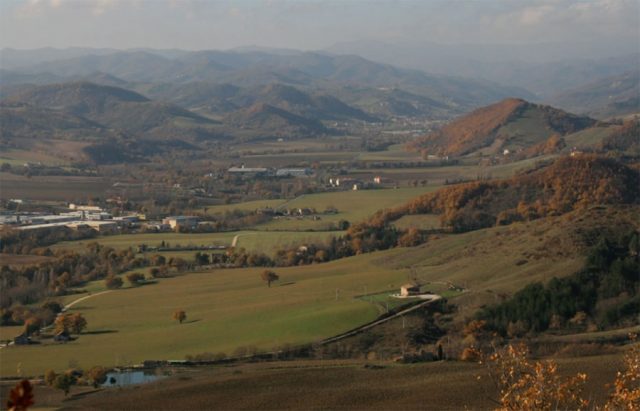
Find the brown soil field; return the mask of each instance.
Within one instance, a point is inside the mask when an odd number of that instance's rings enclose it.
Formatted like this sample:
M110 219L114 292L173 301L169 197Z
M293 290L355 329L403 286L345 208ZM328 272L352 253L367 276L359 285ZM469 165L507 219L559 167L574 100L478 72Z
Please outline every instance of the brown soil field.
M496 405L490 398L496 398L497 393L483 366L473 363L441 362L407 365L387 363L368 363L379 367L365 367L364 362L346 361L320 361L316 360L246 364L181 371L172 377L142 386L102 391L91 395L69 398L60 404L63 410L201 410L209 409L226 410L255 410L259 409L300 410L330 409L335 410L424 410L493 409ZM583 358L558 359L561 374L587 373L589 377L584 393L593 401L601 404L607 397L606 383L612 382L621 363L621 355L617 353Z
M48 200L85 201L90 197L104 195L105 190L112 184L99 177L53 176L34 176L30 178L6 173L0 173L0 198L6 199L15 198L31 200Z

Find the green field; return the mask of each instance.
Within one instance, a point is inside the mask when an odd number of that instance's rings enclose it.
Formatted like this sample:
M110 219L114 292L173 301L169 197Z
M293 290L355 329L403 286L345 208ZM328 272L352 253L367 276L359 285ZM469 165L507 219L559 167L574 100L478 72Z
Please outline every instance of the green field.
M236 210L247 211L253 211L264 208L276 208L286 202L286 200L278 199L274 199L272 200L258 200L232 204L211 206L207 207L207 214L222 214Z
M97 242L103 245L117 249L126 249L130 247L135 249L138 245L145 244L148 246L160 246L163 241L172 247L183 246L223 245L230 246L233 238L237 233L228 232L218 233L190 234L170 232L164 233L128 234L103 236L93 239L76 241L62 242L54 245L50 248L57 249L61 248L68 249L82 250L89 244L93 242Z
M276 250L306 243L324 243L334 236L341 235L341 231L329 232L302 232L238 231L234 232L208 233L198 234L169 232L165 233L139 234L129 234L105 236L94 239L58 243L50 248L57 249L64 249L83 250L88 244L95 242L117 249L137 248L138 245L145 244L152 247L160 246L163 241L171 247L222 246L231 246L234 238L237 236L236 248L244 248L248 251L273 254ZM191 259L196 251L170 251L160 253L168 257L175 256ZM150 254L157 254L157 252L150 252Z
M294 217L283 217L255 227L260 230L280 230L289 231L324 230L341 220L346 220L352 223L361 221L372 215L379 210L401 205L410 200L427 192L437 190L438 186L430 186L426 187L418 187L391 189L378 189L351 191L341 191L303 195L291 200L261 200L221 206L207 207L207 214L218 214L228 212L236 209L246 211L251 211L266 207L279 209L314 208L320 213L332 206L338 210L338 214L320 214L320 220L314 220L308 216L302 218Z
M558 155L545 155L537 157L508 163L489 166L481 166L476 164L472 164L472 160L477 161L475 158L465 158L461 164L437 167L405 168L392 168L375 170L375 174L396 181L402 187L406 187L408 183L418 180L419 181L426 180L429 186L441 187L447 181L451 182L458 180L475 180L479 178L507 178L512 177L515 173L520 172L533 167L539 161L543 161L555 158ZM360 173L371 173L373 170L363 169L352 170L353 174Z
M293 217L274 220L255 228L262 229L304 230L315 229L325 229L329 226L338 223L341 219L354 223L360 222L373 215L376 211L401 205L420 195L437 189L438 187L430 186L428 187L350 191L343 191L317 194L303 195L287 203L286 208L315 208L319 213L330 207L338 208L338 213L321 215L319 220L315 221L308 217L301 219Z
M56 166L67 165L69 161L64 161L57 157L45 153L41 151L24 150L16 149L5 149L0 155L0 163L7 163L13 166L22 166L26 163L40 163L47 166Z
M353 298L366 287L370 290L385 290L392 285L397 287L406 280L406 270L393 270L373 264L370 255L325 264L277 269L281 280L268 288L260 279L260 269L232 269L190 274L161 281L157 284L121 290L96 296L74 306L71 311L82 312L89 322L88 332L72 343L57 345L12 346L0 350L1 375L15 375L19 363L25 375L38 374L49 368L64 369L73 360L86 367L96 364L119 365L151 359L183 359L185 355L207 351L232 353L237 347L252 345L265 349L270 349L285 343L311 342L340 333L377 317L378 311L374 304ZM181 326L170 318L175 309L184 309L189 317ZM336 301L336 288L340 295Z
M441 228L440 216L435 214L424 214L422 215L406 215L397 220L393 223L398 229L405 230L411 228L415 228L423 230L429 230Z
M424 161L418 152L405 150L405 144L396 144L388 147L388 149L383 151L363 152L358 156L358 160L363 161Z
M564 137L566 143L568 147L575 147L581 149L594 146L600 143L606 137L620 127L618 126L598 126L577 132Z
M593 223L588 217L581 222L563 217L499 227L456 235L444 235L421 246L366 254L322 264L275 269L282 279L269 288L259 279L260 268L216 270L161 280L156 284L116 291L91 298L73 307L73 311L82 312L88 320L90 334L82 335L77 341L64 345L47 346L11 347L0 350L2 375L13 375L19 362L25 374L37 374L48 368L64 369L72 359L84 366L122 364L150 359L181 359L186 355L207 351L232 353L237 347L252 345L266 349L286 343L313 342L345 331L375 318L380 312L378 303L356 298L364 294L381 294L397 288L413 277L429 287L446 286L449 281L468 290L454 299L460 318L468 318L480 305L496 301L499 294L515 292L531 281L544 281L573 273L583 265L573 232ZM189 321L181 325L172 322L171 313L178 308L186 309Z

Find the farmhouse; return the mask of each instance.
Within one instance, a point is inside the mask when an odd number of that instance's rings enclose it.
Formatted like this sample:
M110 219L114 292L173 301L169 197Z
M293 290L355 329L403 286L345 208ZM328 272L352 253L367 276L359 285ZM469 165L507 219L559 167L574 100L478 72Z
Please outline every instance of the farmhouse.
M363 182L361 180L350 177L338 177L336 178L329 178L329 184L333 187L343 187L343 188L356 190L362 187Z
M400 295L404 297L421 294L420 293L420 287L418 284L414 283L407 283L409 284L402 285L400 289Z

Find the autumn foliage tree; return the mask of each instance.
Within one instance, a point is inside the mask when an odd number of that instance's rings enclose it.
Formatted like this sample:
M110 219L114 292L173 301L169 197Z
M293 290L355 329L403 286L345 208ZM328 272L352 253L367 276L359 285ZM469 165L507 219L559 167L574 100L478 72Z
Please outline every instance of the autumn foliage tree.
M79 334L86 328L87 324L86 320L81 313L74 313L72 314L62 314L57 317L54 325L56 333L63 332L71 332L75 334Z
M186 313L184 310L176 310L173 314L173 319L179 322L180 324L184 322L186 319L187 318Z
M94 366L86 372L86 376L91 383L95 388L106 382L107 376L107 369L101 366Z
M624 355L624 362L625 368L623 371L619 371L613 384L613 392L604 408L606 411L623 410L636 410L640 409L640 347L636 344ZM631 335L632 342L636 340L636 335Z
M263 270L261 273L261 279L267 283L269 288L271 284L271 282L276 281L280 278L279 277L274 271L268 270Z
M583 387L589 376L582 373L567 377L559 376L557 364L553 361L532 361L527 358L528 348L525 344L508 345L495 351L489 356L476 349L475 356L480 359L479 363L486 366L489 372L489 376L494 383L500 395L495 401L499 406L496 410L505 411L561 410L559 409L584 410L589 409L611 411L625 410L632 411L640 409L640 346L635 342L636 336L630 335L633 344L624 357L624 369L618 372L608 401L602 406L583 399Z
M375 217L384 219L387 223L408 214L440 214L442 226L457 232L469 231L517 221L531 220L547 216L561 215L574 210L585 209L596 204L636 204L640 202L640 193L637 189L640 184L640 172L613 159L592 155L581 155L574 157L564 156L548 166L526 174L518 175L510 179L487 181L478 181L455 185L422 196L401 207L380 213Z
M75 384L76 380L70 373L64 373L57 376L54 381L52 386L57 389L62 390L66 397L69 393L72 385Z
M514 410L523 411L569 409L575 410L584 409L590 403L582 397L583 386L587 378L586 374L579 373L571 377L561 377L558 373L557 364L553 361L531 361L527 358L528 350L527 346L523 344L517 345L509 345L495 351L492 355L485 357L479 354L482 359L481 363L486 364L489 374L499 391L499 397L497 401L500 405L497 409L501 411L510 411Z
M30 380L21 380L9 393L9 397L6 404L7 410L12 411L26 411L30 406L34 405L33 387L29 381Z
M115 276L110 276L105 279L105 286L109 289L117 289L121 288L123 284L123 280L119 277Z
M44 375L44 381L46 385L51 386L52 386L57 376L56 372L52 369L50 369L46 371Z

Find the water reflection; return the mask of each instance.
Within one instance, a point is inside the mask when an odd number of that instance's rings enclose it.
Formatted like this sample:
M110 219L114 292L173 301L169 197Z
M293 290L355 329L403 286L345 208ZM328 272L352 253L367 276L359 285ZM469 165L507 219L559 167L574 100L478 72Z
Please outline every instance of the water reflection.
M158 375L152 370L132 370L130 371L108 372L106 382L101 386L106 387L116 387L148 383L165 377L163 375Z

